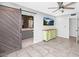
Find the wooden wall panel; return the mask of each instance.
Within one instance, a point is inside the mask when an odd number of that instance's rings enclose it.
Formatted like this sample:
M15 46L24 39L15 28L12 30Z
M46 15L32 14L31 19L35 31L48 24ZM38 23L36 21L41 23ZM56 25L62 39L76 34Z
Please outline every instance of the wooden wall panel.
M22 45L22 40L21 31L20 33L22 25L21 22L21 13L19 9L12 8L4 6L0 6L0 55L2 55L10 51L18 49L21 49Z

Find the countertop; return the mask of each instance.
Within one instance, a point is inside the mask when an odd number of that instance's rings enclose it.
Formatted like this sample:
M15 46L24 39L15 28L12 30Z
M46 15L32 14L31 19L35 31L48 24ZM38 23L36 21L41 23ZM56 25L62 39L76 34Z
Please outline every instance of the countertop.
M29 31L27 30L32 31L33 31L33 28L25 28L21 30L24 31Z

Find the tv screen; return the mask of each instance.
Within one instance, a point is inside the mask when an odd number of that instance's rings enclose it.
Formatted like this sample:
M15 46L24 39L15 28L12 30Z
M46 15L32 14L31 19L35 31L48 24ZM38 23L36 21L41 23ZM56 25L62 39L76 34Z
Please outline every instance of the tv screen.
M54 25L54 20L50 18L44 17L43 21L43 25Z

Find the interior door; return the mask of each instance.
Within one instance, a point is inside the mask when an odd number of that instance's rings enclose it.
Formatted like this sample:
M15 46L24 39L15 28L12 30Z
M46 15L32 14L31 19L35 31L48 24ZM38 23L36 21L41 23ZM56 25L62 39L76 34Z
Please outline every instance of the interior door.
M21 31L20 33L22 25L21 24L21 13L19 9L12 8L0 5L0 56L2 56L13 51L18 50L16 49L21 49L22 43L22 38L21 40L22 35L21 37Z
M77 38L76 42L79 43L79 12L77 12Z

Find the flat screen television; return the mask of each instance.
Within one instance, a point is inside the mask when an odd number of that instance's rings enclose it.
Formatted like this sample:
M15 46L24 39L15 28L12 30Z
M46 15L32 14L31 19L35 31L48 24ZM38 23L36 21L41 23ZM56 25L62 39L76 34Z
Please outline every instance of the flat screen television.
M54 24L54 20L50 18L46 17L44 17L43 20L43 25L49 26L53 26Z

